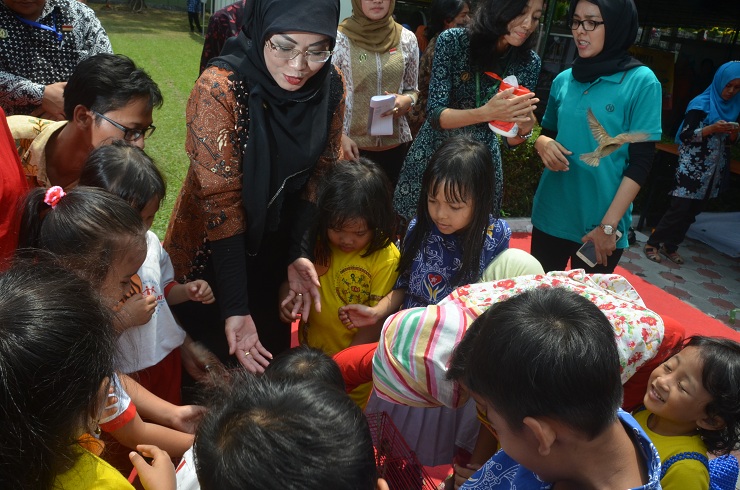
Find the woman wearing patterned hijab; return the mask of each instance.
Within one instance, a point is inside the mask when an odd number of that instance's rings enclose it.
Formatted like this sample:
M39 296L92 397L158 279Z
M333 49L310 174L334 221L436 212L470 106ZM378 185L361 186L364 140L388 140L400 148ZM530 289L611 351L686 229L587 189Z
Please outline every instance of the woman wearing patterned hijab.
M729 180L730 144L738 140L738 118L740 114L740 61L731 61L724 64L717 70L712 82L703 93L694 98L689 104L676 138L679 148L678 166L676 174L676 185L671 193L672 197L670 208L662 218L645 246L645 254L650 260L661 262L661 253L674 263L681 264L685 261L677 252L678 246L683 240L689 228L708 200L726 189Z
M287 277L291 287L290 300L297 296L304 318L318 297L318 278L311 262L313 241L307 234L315 212L316 187L323 173L338 160L344 111L342 78L331 63L339 14L339 0L249 0L249 20L237 37L228 40L222 52L200 76L189 98L186 115L187 131L186 148L191 164L172 216L165 243L178 279L205 278L214 287L218 307L207 310L189 304L176 312L187 330L225 360L232 354L250 371L261 371L273 355L290 347L290 328L278 320L278 287Z
M635 40L638 28L637 11L633 0L571 0L569 23L578 54L571 69L563 71L553 81L545 114L542 121L542 135L535 141L535 147L545 166L533 203L532 255L540 261L545 271L564 270L569 260L572 269L583 268L588 272L612 273L628 243L627 232L631 224L631 203L646 180L652 163L655 142L661 138L661 86L653 72L629 54L628 49ZM575 254L587 240L594 243L597 260L595 266L590 266ZM606 145L618 135L616 148Z
M342 147L346 159L356 160L361 155L372 160L381 166L395 186L411 137L406 115L418 100L418 73L419 51L415 35L396 22L392 16L396 0L352 0L352 16L340 23L333 63L344 73L347 86L347 106ZM369 106L371 97L387 93L396 95L394 107L383 116L393 118L393 134L380 136L370 134L368 123Z

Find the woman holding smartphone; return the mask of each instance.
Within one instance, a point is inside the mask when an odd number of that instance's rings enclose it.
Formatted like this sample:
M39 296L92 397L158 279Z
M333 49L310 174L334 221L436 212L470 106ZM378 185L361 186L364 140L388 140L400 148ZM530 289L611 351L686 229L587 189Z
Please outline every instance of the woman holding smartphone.
M638 27L637 10L632 0L572 0L568 20L579 53L572 67L559 74L553 82L545 114L541 124L543 129L534 146L545 166L533 203L532 219L533 227L531 253L542 265L545 271L564 270L570 260L572 269L582 268L591 273L612 273L628 243L626 231L631 223L631 205L641 186L646 180L652 164L655 143L661 136L661 85L653 72L629 54L628 49L635 40ZM624 144L610 153L595 137L601 132L612 138L625 133L640 133L643 141ZM593 242L596 266L591 267L578 257L577 251L585 242ZM598 156L595 161L584 156L588 152ZM617 239L618 229L625 235Z
M708 200L726 189L729 180L730 144L737 142L739 130L737 120L740 115L740 66L740 61L731 61L721 66L717 71L712 82L705 91L690 102L676 137L679 148L678 166L676 174L676 185L671 194L672 198L669 210L665 213L645 246L645 255L652 261L661 262L661 254L676 264L681 264L685 261L677 251L689 228Z

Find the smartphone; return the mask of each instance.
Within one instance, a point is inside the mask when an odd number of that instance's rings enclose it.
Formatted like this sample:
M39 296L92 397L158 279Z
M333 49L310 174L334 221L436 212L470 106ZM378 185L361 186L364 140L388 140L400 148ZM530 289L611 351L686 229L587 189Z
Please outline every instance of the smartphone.
M594 267L597 265L596 260L595 247L593 241L588 241L577 251L576 255L582 260L590 267ZM615 234L617 242L621 238L622 234L618 229Z

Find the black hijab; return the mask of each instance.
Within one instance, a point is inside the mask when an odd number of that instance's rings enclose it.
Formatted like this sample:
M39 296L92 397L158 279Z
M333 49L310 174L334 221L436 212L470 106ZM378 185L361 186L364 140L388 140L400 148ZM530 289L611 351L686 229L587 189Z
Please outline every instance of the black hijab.
M635 41L638 28L637 10L633 0L586 0L599 7L604 22L605 36L603 50L596 56L589 58L577 57L573 63L572 70L573 77L578 81L584 83L590 83L601 77L628 70L644 64L629 54L628 49ZM576 6L580 0L571 0L568 20L572 19Z
M264 43L272 34L293 31L316 33L328 36L333 50L339 18L339 0L249 0L247 7L249 20L237 37L228 40L220 56L211 63L220 66L228 65L247 86L249 123L247 137L239 139L246 142L242 158L243 179L242 198L247 217L247 250L251 255L257 252L265 231L277 229L280 208L286 192L294 191L301 187L326 146L328 131L330 89L332 64L330 60L297 91L288 91L279 87L265 65Z

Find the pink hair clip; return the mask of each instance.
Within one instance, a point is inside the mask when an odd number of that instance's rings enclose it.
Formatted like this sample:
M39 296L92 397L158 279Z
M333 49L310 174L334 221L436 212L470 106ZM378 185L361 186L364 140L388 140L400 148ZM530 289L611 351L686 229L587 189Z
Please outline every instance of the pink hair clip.
M52 186L45 192L44 202L48 205L53 209L66 194L61 186Z

